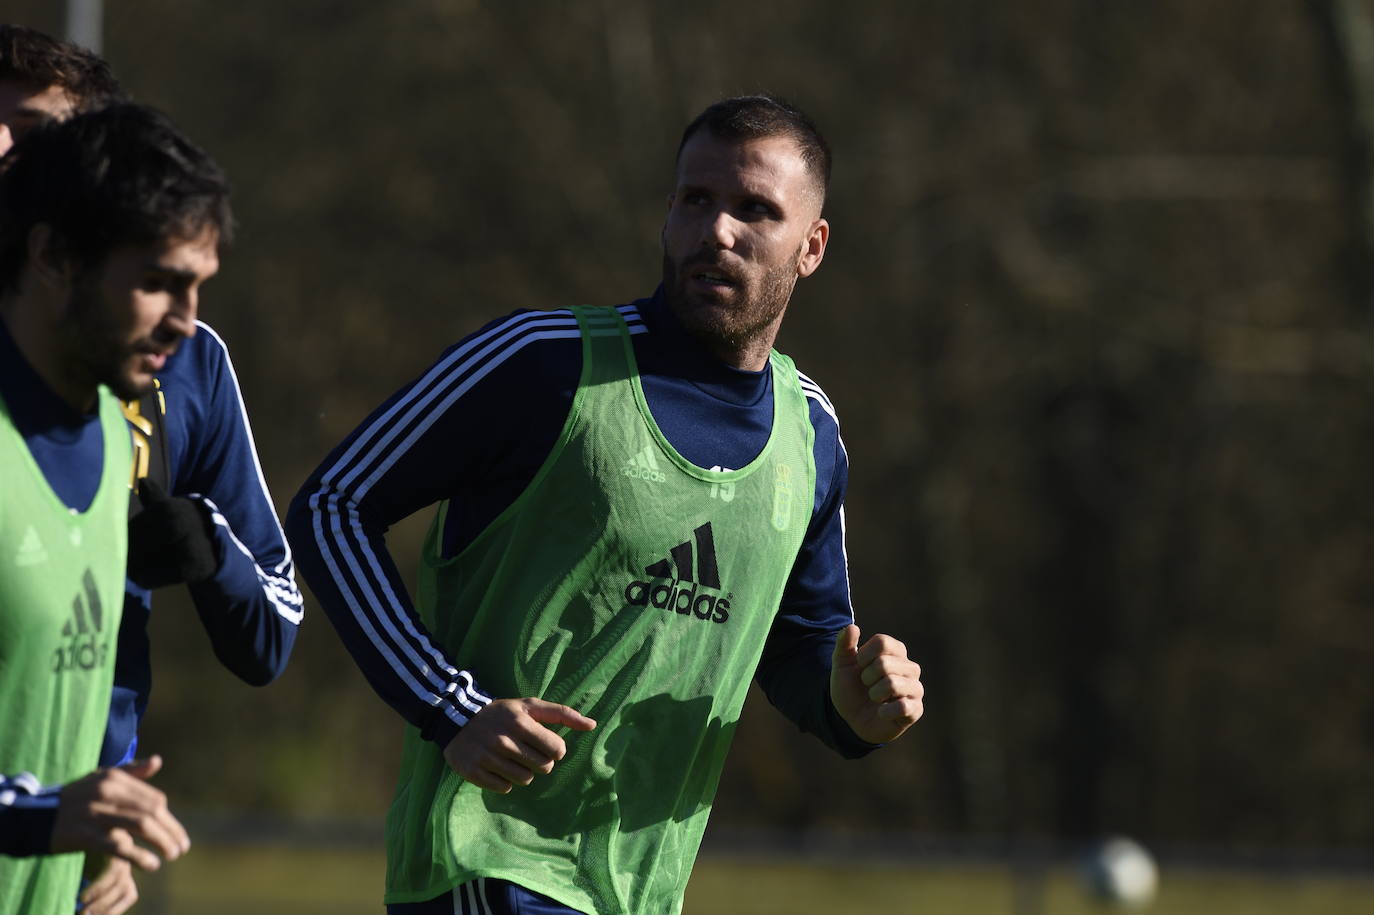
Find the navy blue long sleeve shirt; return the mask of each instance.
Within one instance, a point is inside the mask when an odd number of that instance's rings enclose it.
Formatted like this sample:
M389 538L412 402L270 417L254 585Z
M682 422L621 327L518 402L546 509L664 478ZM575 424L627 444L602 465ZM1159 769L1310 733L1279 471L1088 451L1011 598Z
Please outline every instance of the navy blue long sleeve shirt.
M217 574L190 589L199 616L222 663L247 683L263 684L275 677L287 662L301 617L302 600L295 582L291 556L262 477L241 396L224 343L209 326L198 322L198 333L179 347L158 376L166 403L170 493L200 500L214 522ZM78 414L45 385L0 324L0 388L16 426L55 493L71 508L85 510L98 488L103 449L98 418ZM117 647L111 710L99 763L112 766L133 757L137 731L152 686L147 630L152 594L128 581ZM7 772L0 784L0 853L35 854L47 850L59 796L55 785L39 789L32 777Z
M213 519L218 570L210 579L187 586L197 612L219 662L247 684L264 685L279 676L289 658L303 613L303 600L295 581L292 557L261 470L249 420L225 342L205 323L197 322L198 334L182 343L157 377L166 406L164 418L168 463L168 493L201 501ZM111 713L100 760L102 765L113 765L133 759L139 725L153 685L147 632L152 594L129 580L120 630Z
M490 323L445 351L427 372L389 398L331 453L301 488L287 515L287 528L302 574L375 691L428 739L444 747L482 704L481 669L457 670L422 624L383 539L388 526L429 505L449 499L442 545L445 555L456 555L519 496L551 452L570 409L581 369L580 332L570 311L519 311ZM848 757L873 748L851 733L829 701L828 675L836 634L852 621L845 557L843 503L848 467L833 407L818 385L801 375L815 431L816 491L811 521L758 668L757 680L772 703L800 726ZM744 467L760 452L772 429L771 373L737 370L720 362L683 330L659 296L619 307L629 326L645 395L655 419L674 448L699 467L725 469Z

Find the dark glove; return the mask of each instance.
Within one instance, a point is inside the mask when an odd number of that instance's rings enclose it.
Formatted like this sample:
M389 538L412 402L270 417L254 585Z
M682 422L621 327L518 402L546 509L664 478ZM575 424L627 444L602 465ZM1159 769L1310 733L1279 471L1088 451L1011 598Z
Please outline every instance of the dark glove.
M139 497L144 509L129 522L128 577L141 587L153 589L180 582L194 583L210 578L218 569L214 537L214 525L207 507L197 501L183 497L169 497L159 483L145 477L140 483Z

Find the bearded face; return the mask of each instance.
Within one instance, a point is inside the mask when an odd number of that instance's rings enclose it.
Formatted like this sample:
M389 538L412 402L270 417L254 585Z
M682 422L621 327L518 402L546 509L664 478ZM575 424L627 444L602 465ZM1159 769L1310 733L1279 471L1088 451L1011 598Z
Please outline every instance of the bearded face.
M797 279L814 271L820 262L828 235L828 224L819 217L817 187L792 138L768 137L739 141L723 140L703 130L688 140L679 161L678 179L663 231L663 281L666 300L681 324L723 360L738 367L760 369L766 360Z
M137 355L151 345L151 340L129 340L127 330L118 319L118 312L106 298L96 278L88 273L78 277L74 283L65 308L65 320L69 332L70 358L87 381L106 384L121 400L134 400L149 392L153 384L153 373L136 372Z
M84 385L106 384L120 399L133 400L150 391L155 377L182 340L194 334L200 285L217 271L217 235L210 229L194 240L171 239L144 245L129 245L116 248L96 267L79 271L72 279L61 318L66 372Z
M790 262L757 269L752 274L719 255L703 252L678 265L666 252L663 259L663 284L667 302L684 328L713 349L749 350L755 341L770 348L798 277L794 263L802 253L798 250Z

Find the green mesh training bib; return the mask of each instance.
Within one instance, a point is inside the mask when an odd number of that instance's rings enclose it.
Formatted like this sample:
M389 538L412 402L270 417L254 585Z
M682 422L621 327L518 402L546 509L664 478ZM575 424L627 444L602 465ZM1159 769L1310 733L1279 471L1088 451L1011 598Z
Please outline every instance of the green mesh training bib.
M767 446L749 465L717 473L691 465L669 445L649 412L637 374L628 331L615 309L574 308L582 330L583 368L573 405L558 442L526 491L462 553L446 561L439 553L446 505L441 506L426 543L417 600L422 618L454 661L472 671L493 698L537 697L571 706L599 722L594 732L563 732L569 751L552 773L502 796L465 782L447 767L438 748L408 727L399 785L388 821L387 902L423 901L478 876L502 878L597 915L678 912L733 731L812 511L815 472L808 407L790 359L772 353L773 427Z
M0 773L30 772L44 785L62 784L94 771L109 711L116 637L123 608L131 442L116 398L102 388L98 400L105 452L101 480L94 500L85 512L73 513L54 493L11 420L7 406L0 399ZM26 858L0 857L0 914L70 915L74 907L83 858L80 853Z

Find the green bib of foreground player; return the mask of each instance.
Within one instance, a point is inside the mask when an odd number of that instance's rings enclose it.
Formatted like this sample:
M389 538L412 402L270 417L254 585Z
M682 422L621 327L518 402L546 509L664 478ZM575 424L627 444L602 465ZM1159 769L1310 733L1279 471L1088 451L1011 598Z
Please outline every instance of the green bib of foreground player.
M388 820L387 902L420 901L479 876L505 878L581 910L602 914L679 912L733 730L811 514L815 477L808 407L789 358L771 355L774 416L771 436L763 452L744 469L716 473L690 465L665 439L646 406L626 328L614 309L576 309L583 334L583 375L560 440L526 492L461 554L445 562L438 553L446 504L429 533L417 600L424 621L459 666L474 671L485 691L495 697L536 697L569 705L599 722L591 732L564 732L568 753L551 774L501 796L463 781L445 765L439 749L408 728L398 792Z
M100 485L91 506L83 513L73 513L56 497L0 401L0 478L5 481L0 503L0 773L30 772L44 785L66 783L94 770L109 708L116 636L122 611L125 572L128 486L131 460L130 438L116 399L102 388L99 404L104 444L104 463ZM84 856L79 854L18 858L0 856L0 914L69 915L73 909Z

